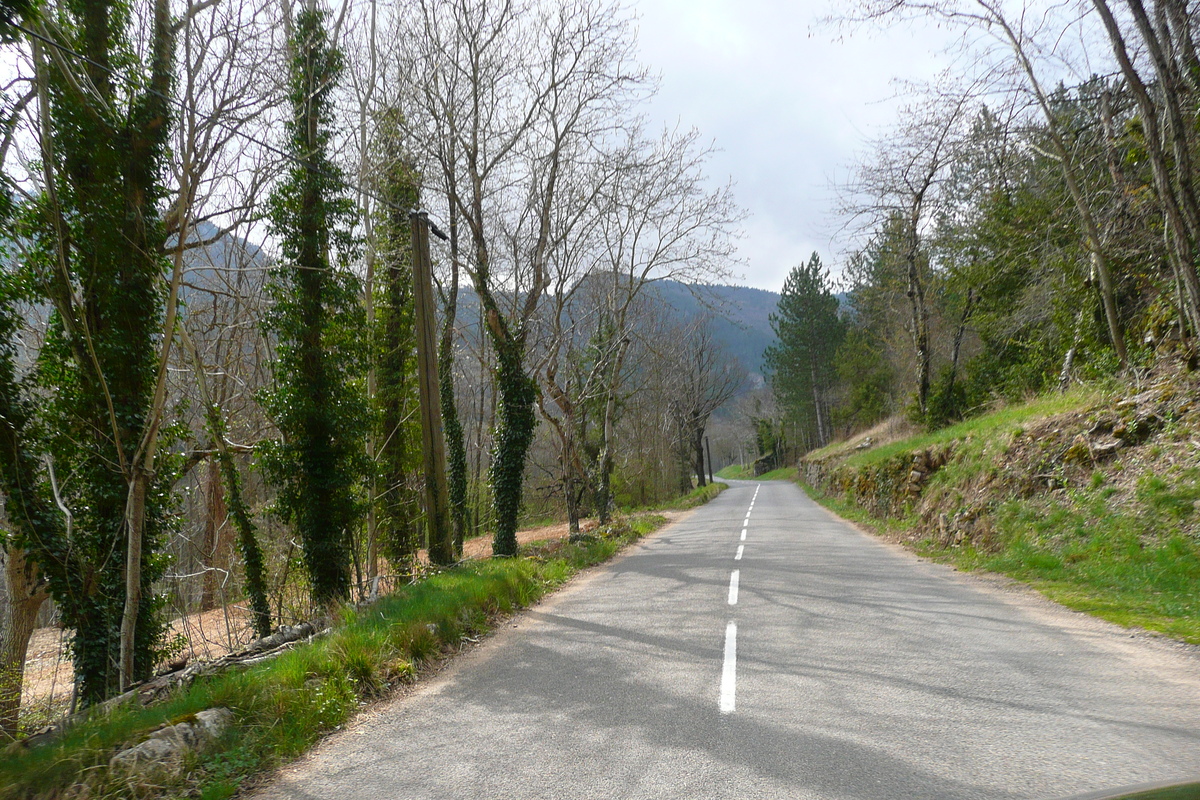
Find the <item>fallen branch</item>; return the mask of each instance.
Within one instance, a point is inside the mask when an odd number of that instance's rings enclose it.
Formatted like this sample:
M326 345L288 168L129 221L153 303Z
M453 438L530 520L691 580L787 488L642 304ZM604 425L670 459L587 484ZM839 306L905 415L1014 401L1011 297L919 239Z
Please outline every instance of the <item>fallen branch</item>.
M325 627L318 630L318 621L283 627L275 633L251 642L244 650L209 661L198 662L157 676L97 705L66 717L57 725L44 728L26 739L20 744L30 748L42 746L53 742L74 725L93 715L132 701L143 707L162 699L177 687L188 685L198 677L213 675L230 668L240 666L250 666L268 661L291 650L300 640L311 641L329 634L333 628Z

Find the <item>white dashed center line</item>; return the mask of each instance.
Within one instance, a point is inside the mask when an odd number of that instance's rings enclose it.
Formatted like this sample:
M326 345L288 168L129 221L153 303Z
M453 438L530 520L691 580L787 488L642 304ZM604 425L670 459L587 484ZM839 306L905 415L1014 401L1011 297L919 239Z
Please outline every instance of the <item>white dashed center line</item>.
M719 709L722 714L732 713L735 709L736 679L736 648L737 626L735 621L729 621L726 628L724 656L719 703ZM731 574L728 595L728 605L736 607L738 600L740 577L740 570L734 569ZM746 512L739 540L744 543L747 537L749 521L761 484L756 488ZM742 561L745 545L739 543L734 560Z
M720 692L719 709L722 714L728 714L734 711L735 707L736 679L736 645L737 627L735 622L730 621L726 629L723 667Z

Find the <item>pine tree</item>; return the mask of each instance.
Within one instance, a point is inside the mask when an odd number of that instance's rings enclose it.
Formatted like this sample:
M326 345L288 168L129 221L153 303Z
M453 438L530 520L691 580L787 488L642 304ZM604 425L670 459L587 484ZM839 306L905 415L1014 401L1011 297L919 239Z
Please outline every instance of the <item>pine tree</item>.
M785 282L777 309L769 318L778 342L766 350L764 356L774 392L781 407L802 429L812 447L822 446L832 436L828 393L835 376L834 355L845 334L844 324L838 315L839 302L830 289L828 271L822 266L819 256L814 252L808 262L794 267Z

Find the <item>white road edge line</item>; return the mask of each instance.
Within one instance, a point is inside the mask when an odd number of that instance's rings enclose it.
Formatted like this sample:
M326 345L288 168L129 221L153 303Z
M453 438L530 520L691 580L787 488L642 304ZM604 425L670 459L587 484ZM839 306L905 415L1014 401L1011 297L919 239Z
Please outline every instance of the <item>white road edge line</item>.
M735 557L735 561L739 561L742 559L744 548L744 544L739 544Z
M736 677L736 643L737 627L735 622L731 621L727 624L725 639L723 667L720 690L719 709L721 714L729 714L735 710Z
M740 570L733 570L731 576L728 598L728 604L732 606L736 605L738 600L738 595L740 574Z

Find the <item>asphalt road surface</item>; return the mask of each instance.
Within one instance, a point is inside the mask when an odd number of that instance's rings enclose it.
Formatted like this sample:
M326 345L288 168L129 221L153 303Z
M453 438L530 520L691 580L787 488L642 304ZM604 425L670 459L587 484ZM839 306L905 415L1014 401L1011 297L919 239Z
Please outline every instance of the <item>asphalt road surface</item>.
M359 798L887 798L1055 798L1124 785L1200 776L1200 656L1197 649L1125 630L1062 609L1029 592L925 562L839 522L787 482L736 482L723 495L521 616L416 692L375 711L333 737L262 790L260 798L352 800Z

